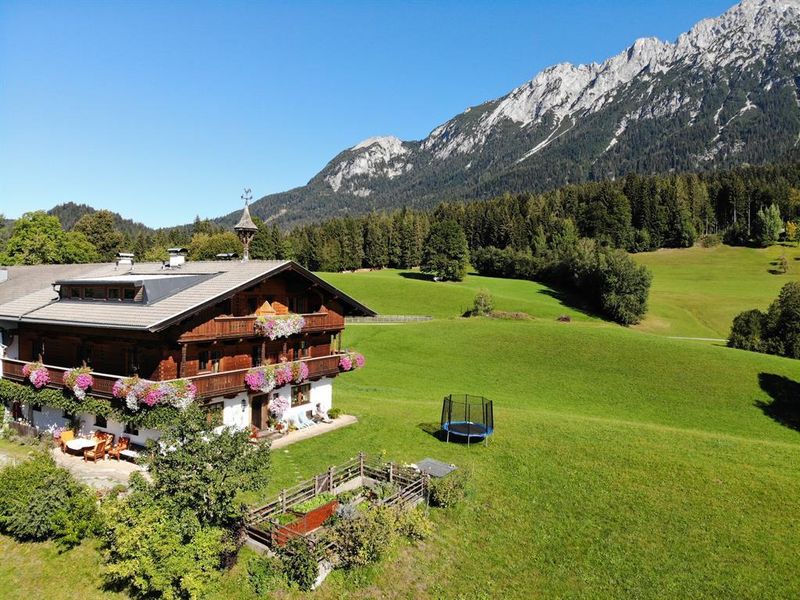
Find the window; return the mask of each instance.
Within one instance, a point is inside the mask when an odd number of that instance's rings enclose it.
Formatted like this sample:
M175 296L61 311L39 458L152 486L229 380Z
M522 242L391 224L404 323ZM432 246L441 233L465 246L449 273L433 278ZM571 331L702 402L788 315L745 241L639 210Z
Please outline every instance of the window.
M220 369L221 355L219 351L213 351L211 354L211 368L212 372L217 373Z
M72 299L80 299L81 297L81 289L78 287L73 287L71 288L70 289L70 296L68 296Z
M310 384L302 384L304 385L293 386L291 392L291 403L292 407L308 404L310 401Z
M260 344L252 346L251 354L252 366L258 366L262 364L262 348Z
M247 300L249 314L254 314L258 308L258 299L254 297L249 297Z
M209 365L209 355L208 351L203 351L198 354L198 371L207 371L209 368L208 363Z
M94 299L95 297L95 288L90 287L86 287L84 290L84 298L87 299Z
M99 415L95 415L95 424L94 422L95 427L107 428L107 419L103 416Z
M123 288L123 299L129 301L133 301L135 298L136 292L135 288Z
M289 308L290 312L301 314L306 312L306 301L305 297L297 296L293 296L288 299L289 303Z
M117 288L109 288L107 291L107 298L110 300L119 300L120 298L120 290Z
M131 435L135 435L133 436L139 435L139 431L128 423L125 424L124 433Z

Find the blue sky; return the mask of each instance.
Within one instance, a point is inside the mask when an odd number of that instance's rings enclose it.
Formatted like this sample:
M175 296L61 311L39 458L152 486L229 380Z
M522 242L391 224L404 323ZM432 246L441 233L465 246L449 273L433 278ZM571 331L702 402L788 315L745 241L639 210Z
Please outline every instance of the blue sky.
M635 38L652 35L671 40L698 20L723 13L734 0L470 2L159 2L0 1L0 212L9 217L70 201L111 209L154 227L189 222L196 216L219 216L239 207L242 187L250 186L256 198L304 184L341 150L373 135L396 135L404 139L421 139L434 127L472 105L503 95L554 62L598 62L626 48Z

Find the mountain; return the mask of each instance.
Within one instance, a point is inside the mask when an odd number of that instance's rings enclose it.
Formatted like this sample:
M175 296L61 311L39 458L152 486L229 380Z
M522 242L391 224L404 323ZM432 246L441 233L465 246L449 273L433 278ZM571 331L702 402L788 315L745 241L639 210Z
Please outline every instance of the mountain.
M429 207L444 199L483 198L514 191L536 191L568 183L618 176L633 171L644 173L711 169L747 163L758 164L778 159L797 147L800 135L800 0L744 0L717 18L702 20L672 43L653 38L638 39L624 51L600 64L576 65L565 63L549 67L505 96L471 108L438 127L421 141L404 141L391 136L369 138L337 155L306 186L261 198L250 207L252 214L287 225L327 217L401 206ZM219 219L220 223L233 224L239 211Z

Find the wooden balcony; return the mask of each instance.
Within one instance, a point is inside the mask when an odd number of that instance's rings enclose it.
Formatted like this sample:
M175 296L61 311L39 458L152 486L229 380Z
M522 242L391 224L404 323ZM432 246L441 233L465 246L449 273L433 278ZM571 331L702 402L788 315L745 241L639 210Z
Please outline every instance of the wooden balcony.
M187 378L197 386L197 399L206 399L218 396L234 394L247 390L244 377L248 369L235 370L201 375ZM335 354L321 357L300 359L307 364L309 371L309 380L338 374L340 355ZM123 376L106 374L93 372L94 384L89 393L98 397L111 398L114 383ZM25 381L22 370L26 362L12 359L2 358L3 377L21 383ZM67 368L46 365L50 375L50 383L47 387L58 389L63 389L62 377Z
M255 330L256 315L239 317L217 317L183 334L180 338L180 342L251 337L258 337ZM302 315L305 320L305 325L301 333L312 333L326 331L338 331L344 329L344 319L341 315L325 312L327 313L310 313Z
M112 391L114 383L122 376L92 372L94 383L90 393L93 395L106 398L110 398L113 396ZM10 380L23 383L26 379L22 372L23 368L27 361L22 361L6 358L2 358L2 376ZM47 387L58 389L63 389L63 374L70 369L68 368L46 365L50 378L50 382Z

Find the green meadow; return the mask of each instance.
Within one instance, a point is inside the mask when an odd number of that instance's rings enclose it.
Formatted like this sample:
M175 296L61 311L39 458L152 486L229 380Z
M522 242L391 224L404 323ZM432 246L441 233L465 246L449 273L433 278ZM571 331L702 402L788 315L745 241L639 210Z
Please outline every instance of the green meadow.
M315 598L792 598L800 595L800 432L783 424L789 416L773 399L796 393L800 362L671 337L725 337L733 314L749 307L766 307L784 282L795 276L797 250L784 249L792 257L789 275L771 275L767 269L781 251L720 248L651 253L635 257L654 271L650 314L642 325L626 329L581 312L558 294L536 283L470 276L460 284L426 282L417 275L390 270L322 276L382 314L431 314L435 320L408 325L348 325L343 343L366 354L366 368L337 378L334 403L360 420L354 425L274 452L272 491L311 476L362 451L409 463L428 456L453 463L474 473L468 500L454 509L430 511L436 525L436 536L418 546L403 545L377 567L330 575ZM31 585L17 592L21 570L37 573L41 597L65 597L57 592L84 590L80 597L100 597L95 554L87 545L59 556L50 545L20 545L0 537L4 558L0 567L0 588L8 598L30 598ZM496 433L487 445L445 444L434 436L444 394L479 393L494 400ZM479 288L490 289L498 310L525 312L533 318L520 320L461 317ZM215 598L254 599L240 564L222 580ZM57 587L41 574L58 572ZM555 320L564 313L573 317L567 324Z
M768 248L737 248L726 246L707 248L696 247L682 250L668 249L633 255L634 260L647 266L654 274L647 318L636 328L649 332L673 336L727 338L732 320L740 312L753 308L766 309L787 281L800 279L800 250L795 246L776 245ZM788 273L778 273L777 261L783 254L789 265Z

